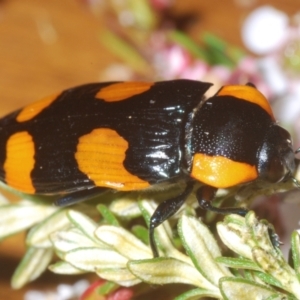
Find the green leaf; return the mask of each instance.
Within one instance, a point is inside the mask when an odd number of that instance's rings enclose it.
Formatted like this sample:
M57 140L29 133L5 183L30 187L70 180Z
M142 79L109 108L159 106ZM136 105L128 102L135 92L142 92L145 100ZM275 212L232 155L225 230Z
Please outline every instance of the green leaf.
M71 222L85 235L92 240L92 241L97 242L97 239L95 237L94 233L98 226L98 224L91 219L85 215L77 211L71 210L69 210L67 214L68 217Z
M217 228L222 241L231 249L238 254L255 262L260 268L263 273L252 272L251 274L255 280L259 278L259 281L264 281L272 285L278 286L299 298L300 298L300 284L295 272L287 263L284 259L282 254L278 248L273 246L269 236L269 224L264 221L259 221L255 216L253 212L250 212L246 215L244 224L231 223L230 219L225 218L225 222L217 224Z
M104 284L100 285L98 289L98 293L101 295L107 295L107 294L111 293L116 290L119 286L112 282L105 282Z
M213 34L209 33L210 32L205 32L202 36L201 40L203 40L204 44L205 44L210 55L211 62L215 65L223 65L231 68L236 67L236 66L241 58L242 59L246 54L240 49L229 44L222 39Z
M235 227L237 228L246 226L245 225L245 218L239 215L235 214L229 214L231 215L226 215L224 219L223 220L224 223L228 225L228 224L237 226Z
M144 29L148 30L153 29L156 23L157 17L157 16L151 8L150 4L148 0L129 0L129 6L133 14L138 26Z
M258 294L260 299L262 300L275 295L279 293L268 287L246 279L229 277L225 277L220 280L220 288L222 295L225 300L248 299L257 299Z
M204 40L205 44L212 48L217 49L220 51L224 51L226 48L228 44L225 41L213 34L208 32L205 32L202 36L202 38L200 39Z
M291 295L287 295L279 294L280 295L275 295L268 298L266 299L269 300L275 300L273 299L280 300L297 300L300 298L297 298Z
M296 231L295 230L292 234L291 245L292 257L295 271L299 282L300 282L300 240L299 233Z
M197 289L193 289L186 292L176 297L174 300L195 300L200 299L204 297L206 298L208 297L215 298L219 298L219 293L216 293L209 290L198 288Z
M103 225L98 228L95 233L96 236L99 240L107 245L123 256L129 259L143 259L152 257L152 253L148 246L144 244L136 237L128 231L120 227L111 226L107 225Z
M257 270L261 270L259 266L257 264L250 260L245 258L241 258L223 257L218 257L214 260L217 262L227 266L228 267L233 268L244 269Z
M52 272L58 274L73 275L82 274L86 273L86 272L75 267L67 262L63 261L59 261L54 264L51 265L47 268Z
M252 273L262 281L270 285L280 287L278 288L282 288L282 284L279 281L269 274L268 274L261 272L255 271Z
M218 285L219 279L225 276L230 276L232 275L226 267L216 263L215 258L221 256L220 250L212 234L207 227L203 225L200 221L193 217L183 216L178 224L179 232L180 237L187 252L196 267L201 273L201 274L215 285Z
M188 36L184 33L179 31L171 31L167 36L170 40L180 45L181 46L194 56L206 62L209 62L208 56L205 50Z
M255 261L259 264L266 274L270 274L272 276L270 279L266 276L266 280L271 280L272 277L280 283L273 283L280 286L285 290L293 294L300 299L300 282L299 282L295 272L286 262L281 260L282 257L279 255L274 257L275 250L271 253L267 252L263 249L259 248L253 248L253 257Z
M32 281L41 275L45 271L51 260L53 255L53 249L42 249L30 247L27 251L21 262L18 266L13 275L11 282L12 288L17 289L22 288L26 284Z
M247 279L251 281L253 281L255 277L253 276L253 272L254 271L245 269L243 272L244 274L244 278Z
M50 206L37 204L26 201L15 204L5 204L0 206L0 239L3 239L18 232L25 230L31 227L35 224L41 221L46 218L57 210L57 208Z
M271 296L266 299L267 300L297 300L296 298L288 296L284 296L280 294L281 295L275 294Z
M52 246L52 243L50 239L50 234L54 232L70 226L70 222L67 216L67 210L59 210L47 218L38 224L30 230L26 238L26 244L29 246L33 246L41 248L48 248Z
M135 48L118 36L112 32L104 29L101 33L100 38L101 43L109 50L122 60L136 72L142 75L146 76L151 74L151 68L149 64L138 52Z
M115 215L123 218L130 219L135 218L141 216L141 212L138 205L137 200L137 195L132 195L127 193L126 196L122 196L116 200L111 203L109 207L110 211Z
M217 230L220 237L222 241L227 247L241 256L252 260L252 250L251 245L249 245L251 234L248 229L245 225L244 217L237 216L238 218L232 215L225 217L223 222L217 223ZM241 217L244 222L240 222Z
M280 251L274 248L272 241L271 242L269 231L270 233L271 225L265 220L258 220L253 211L250 211L245 217L246 225L249 229L252 235L252 240L254 241L255 245L261 248L266 252L268 252L275 256L282 261L284 261L283 255L282 255Z
M94 272L98 268L124 268L128 260L116 252L112 250L108 249L92 248L79 248L70 251L66 253L64 257L65 261L77 268L89 272Z
M56 251L59 255L59 257L63 257L65 253L69 252L69 251L84 247L88 248L92 247L105 249L109 248L106 245L95 239L96 241L91 240L91 239L84 234L77 228L73 228L67 231L59 231L52 234L51 235L51 240Z
M158 258L147 260L132 261L128 262L128 268L135 276L139 278L143 281L152 284L160 284L158 285L173 283L181 283L190 284L202 288L208 289L215 293L218 293L218 288L213 285L198 272L194 267L187 263L173 258L160 257Z
M122 286L128 287L141 283L141 280L139 279L133 274L125 267L123 268L97 268L96 271L97 275L102 278L109 281L114 282Z
M120 225L117 219L113 214L106 206L102 204L98 204L100 205L97 205L97 209L105 220L109 225L117 226L121 226Z
M140 239L144 244L149 245L149 233L148 229L143 226L139 225L136 225L132 227L132 231L138 239Z
M211 65L221 65L226 66L230 68L232 68L236 65L234 61L227 54L227 47L225 43L225 42L213 35L207 33L203 35L203 41L206 47L207 51L209 55L209 61Z
M176 258L180 260L185 261L190 263L190 259L185 255L176 249L173 244L172 230L168 221L164 221L161 225L156 228L155 227L155 231L154 238L155 236L155 241L159 249L162 249L165 255L167 256ZM139 202L140 209L145 220L149 228L150 219L154 212L157 206L157 205L150 201L145 201L145 200Z

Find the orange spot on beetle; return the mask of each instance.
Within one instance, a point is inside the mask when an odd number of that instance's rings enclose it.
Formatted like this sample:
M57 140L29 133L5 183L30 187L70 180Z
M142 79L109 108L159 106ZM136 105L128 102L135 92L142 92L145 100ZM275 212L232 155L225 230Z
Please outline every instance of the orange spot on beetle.
M20 122L24 122L29 120L33 118L37 115L47 107L54 101L55 101L60 94L61 93L58 93L41 99L23 108L16 118L17 121Z
M253 103L258 105L263 109L270 115L273 120L275 120L271 107L268 101L261 92L260 92L255 88L250 86L244 85L232 85L228 86L224 86L218 91L217 96L232 96L240 99L246 101Z
M255 166L252 166L248 164L234 161L230 159L220 156L210 156L200 153L194 154L191 176L201 182L217 188L226 188L255 180L258 176L258 174Z
M124 167L123 162L125 159L125 153L128 148L128 142L115 131L111 129L103 128L95 129L91 132L79 138L79 142L77 146L77 153L76 151L75 156L79 169L84 173L100 187L106 187L122 191L127 191L143 189L149 186L149 183L128 172Z
M5 179L6 183L10 186L20 191L27 193L33 194L35 191L32 181L31 176L31 171L33 170L35 162L34 158L35 150L33 140L31 136L28 132L24 131L13 134L8 140L6 146L6 159L4 163Z
M103 88L96 94L96 98L99 99L103 100L107 102L113 102L125 100L130 97L140 94L141 94L149 90L154 83L144 82L123 82L119 83L115 83Z

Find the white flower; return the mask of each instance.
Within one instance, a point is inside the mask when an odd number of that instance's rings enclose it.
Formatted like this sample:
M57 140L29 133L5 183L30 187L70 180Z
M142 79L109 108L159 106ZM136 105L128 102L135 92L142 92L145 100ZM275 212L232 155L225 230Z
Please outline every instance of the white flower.
M24 300L61 300L78 299L89 286L91 284L86 280L81 280L72 285L64 284L59 284L56 289L56 290L47 291L29 290L24 296Z
M243 26L242 31L243 40L246 46L253 52L260 55L264 54L269 53L277 49L283 42L286 36L286 32L288 28L288 24L289 20L286 14L276 9L271 6L262 6L253 11L247 18Z

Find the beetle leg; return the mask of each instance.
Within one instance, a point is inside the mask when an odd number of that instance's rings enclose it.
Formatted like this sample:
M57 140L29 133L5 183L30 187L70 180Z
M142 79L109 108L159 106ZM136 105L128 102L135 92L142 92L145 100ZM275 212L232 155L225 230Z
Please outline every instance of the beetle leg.
M159 204L152 216L151 216L149 228L149 238L150 244L153 254L154 257L158 257L159 255L156 243L155 244L154 233L154 229L177 212L178 211L185 201L187 197L192 191L194 185L194 181L189 181L187 184L185 189L179 196L166 200Z
M211 204L211 202L215 197L215 193L216 195L217 188L211 187L213 186L204 185L197 190L196 195L199 205L201 208L207 211L210 211L221 214L237 214L241 216L245 216L248 212L248 210L243 208L228 207L220 208L216 207Z
M66 194L56 200L54 203L57 206L67 206L78 203L83 201L88 200L97 196L108 190L107 188L95 187L96 188L87 189L78 191L71 193Z

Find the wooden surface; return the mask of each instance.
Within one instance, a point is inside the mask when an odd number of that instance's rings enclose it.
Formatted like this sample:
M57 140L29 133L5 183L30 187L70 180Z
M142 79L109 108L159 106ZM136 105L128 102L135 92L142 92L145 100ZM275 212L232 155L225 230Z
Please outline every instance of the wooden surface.
M99 80L104 69L117 59L100 46L99 38L103 26L101 19L92 14L79 0L0 0L0 116L41 97L74 85ZM197 21L190 30L191 34L195 36L207 30L220 36L229 42L242 46L240 34L240 27L246 15L254 8L269 1L239 0L211 0L207 1L177 0L174 11L196 11L199 17ZM20 235L3 243L0 247L0 299L22 299L25 291L29 289L46 289L60 282L66 282L67 279L48 274L20 291L11 291L9 281L13 271L24 249L23 244L23 236ZM274 6L292 15L299 9L299 1L295 0L271 1Z

